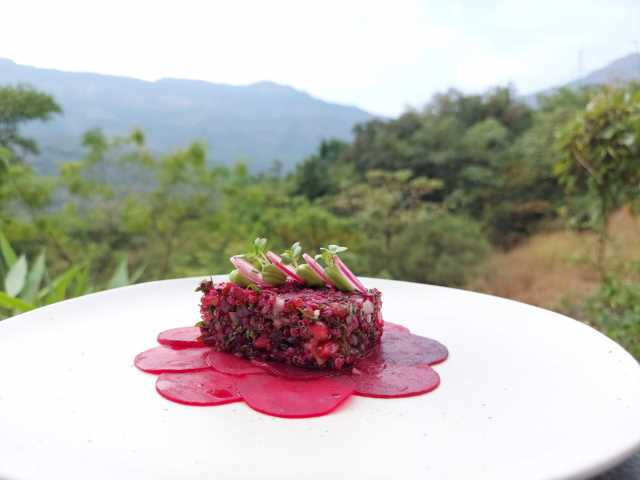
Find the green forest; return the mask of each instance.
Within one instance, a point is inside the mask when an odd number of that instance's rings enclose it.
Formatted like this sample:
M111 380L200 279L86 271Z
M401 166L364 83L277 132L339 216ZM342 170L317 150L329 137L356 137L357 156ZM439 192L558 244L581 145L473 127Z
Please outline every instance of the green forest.
M640 206L640 85L561 90L540 99L538 107L532 110L508 87L498 87L478 96L451 90L434 96L424 108L409 110L394 120L373 120L356 126L352 143L327 139L291 172L283 172L277 161L270 170L254 174L241 161L229 167L217 162L215 150L197 142L161 155L147 148L143 128L121 137L108 137L100 129L85 132L82 157L63 159L56 175L40 175L26 159L38 153L38 145L20 132L25 124L64 115L64 107L45 92L18 85L0 86L0 288L0 319L53 302L132 283L171 278L226 273L232 269L228 259L258 237L267 237L273 250L283 250L299 240L306 251L331 243L350 247L343 257L357 275L397 279L484 291L523 300L565 313L595 326L640 358L640 249L637 237L619 235L620 217L640 234L634 213ZM568 276L584 275L587 280L577 291L564 291L560 297L534 299L499 290L499 283L528 261L541 267L528 274L547 275L543 257L531 257L541 250L554 252L554 268Z

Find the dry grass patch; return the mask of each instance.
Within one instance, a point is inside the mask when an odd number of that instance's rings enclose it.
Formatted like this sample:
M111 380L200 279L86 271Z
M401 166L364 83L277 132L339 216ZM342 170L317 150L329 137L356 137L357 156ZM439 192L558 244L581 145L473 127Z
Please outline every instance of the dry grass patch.
M596 236L589 232L558 231L535 235L521 245L507 252L492 254L483 266L480 273L466 288L492 294L555 310L564 310L562 304L579 302L594 292L599 283L599 277L592 259L595 258ZM632 216L627 208L615 213L611 223L611 242L606 263L617 272L622 272L626 276L637 276L640 263L640 218Z

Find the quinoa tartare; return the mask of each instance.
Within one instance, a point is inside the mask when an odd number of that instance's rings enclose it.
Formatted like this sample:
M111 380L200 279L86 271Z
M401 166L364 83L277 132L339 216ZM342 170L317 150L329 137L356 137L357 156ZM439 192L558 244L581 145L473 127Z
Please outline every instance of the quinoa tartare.
M266 239L256 239L252 253L230 258L236 269L229 276L229 281L216 283L211 280L203 281L197 289L202 292L200 307L202 341L220 351L259 361L274 361L307 368L342 369L367 356L380 342L384 324L381 312L381 293L375 289L366 289L337 255L347 248L331 245L315 258L303 253L297 242L281 256L265 251Z

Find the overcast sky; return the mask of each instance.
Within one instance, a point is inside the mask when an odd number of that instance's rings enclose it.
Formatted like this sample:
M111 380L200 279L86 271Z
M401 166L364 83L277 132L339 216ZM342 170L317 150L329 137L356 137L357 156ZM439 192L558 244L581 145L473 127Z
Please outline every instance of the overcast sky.
M222 83L241 84L270 80L299 88L323 99L358 106L378 114L396 115L408 105L421 106L436 92L454 86L468 92L479 92L490 86L512 82L522 94L569 81L616 58L638 50L640 39L640 0L555 0L491 1L487 0L385 1L323 0L312 2L301 0L287 2L274 0L244 1L148 1L132 0L74 1L18 0L3 5L0 33L0 55L22 64L73 71L86 71L154 80L165 77L192 78Z

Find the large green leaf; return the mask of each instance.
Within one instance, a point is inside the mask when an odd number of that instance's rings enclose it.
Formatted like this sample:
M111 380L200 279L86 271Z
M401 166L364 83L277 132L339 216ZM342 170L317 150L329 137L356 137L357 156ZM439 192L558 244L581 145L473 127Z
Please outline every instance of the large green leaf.
M0 307L2 307L14 311L22 312L30 310L37 308L33 304L25 301L21 299L10 296L6 293L0 290Z
M25 284L28 266L25 255L21 255L19 259L11 266L5 278L5 289L8 295L15 297L21 292Z
M129 284L132 284L139 280L143 274L146 269L147 265L143 265L135 271L131 276L129 279Z
M69 269L51 281L50 285L44 289L39 294L40 297L47 295L44 300L45 304L54 303L65 299L68 286L72 282L74 278L80 271L81 267L77 266Z
M33 265L27 275L26 284L23 290L21 297L27 301L31 302L34 301L40 288L45 271L45 252L43 251L36 259Z
M4 261L8 268L10 268L14 265L17 260L17 256L6 237L0 229L0 251L3 257Z
M113 275L107 284L107 288L115 288L125 286L129 284L128 265L128 260L126 256L120 261Z
M90 280L89 275L89 267L80 270L76 276L74 281L73 288L71 292L71 297L76 297L84 295L90 292L91 287L89 283Z

